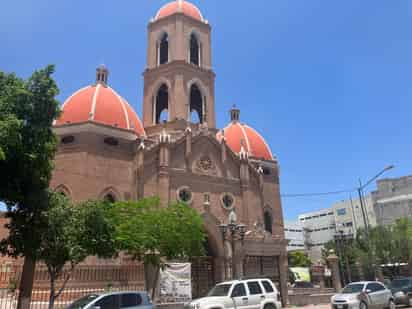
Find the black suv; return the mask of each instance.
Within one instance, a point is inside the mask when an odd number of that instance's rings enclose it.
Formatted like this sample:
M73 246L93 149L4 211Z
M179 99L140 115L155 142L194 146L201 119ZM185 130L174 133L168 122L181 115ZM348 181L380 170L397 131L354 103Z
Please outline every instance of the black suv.
M396 304L408 305L408 306L412 305L412 277L407 277L403 278L397 278L392 281L390 285L390 288L393 294L395 301Z

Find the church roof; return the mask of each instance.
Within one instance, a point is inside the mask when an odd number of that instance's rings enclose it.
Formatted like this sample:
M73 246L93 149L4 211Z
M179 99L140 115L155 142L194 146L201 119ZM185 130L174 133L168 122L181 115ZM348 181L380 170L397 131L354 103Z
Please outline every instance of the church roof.
M181 0L177 0L166 4L158 11L155 17L155 21L156 20L172 15L176 13L182 13L185 15L195 19L199 21L204 21L201 11L193 4L187 1Z
M107 69L100 66L97 70L97 79L96 84L85 87L77 91L63 103L61 116L55 121L54 125L61 125L77 123L81 123L89 121L99 123L133 131L138 135L144 135L144 129L139 118L134 110L125 99L120 96L117 92L107 85L107 77L108 73Z
M273 156L270 148L263 137L255 130L249 126L239 121L239 115L240 111L234 107L231 111L231 121L228 126L218 132L216 136L219 141L225 138L227 144L231 149L234 153L239 153L243 151L248 153L249 156L259 159L269 160L273 160Z

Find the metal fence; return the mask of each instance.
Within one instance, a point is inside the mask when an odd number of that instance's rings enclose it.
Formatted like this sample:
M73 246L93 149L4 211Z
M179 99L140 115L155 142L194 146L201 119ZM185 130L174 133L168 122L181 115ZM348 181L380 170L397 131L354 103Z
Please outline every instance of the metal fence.
M71 275L70 279L67 283L66 287L55 303L54 308L58 309L65 308L74 300L86 295L94 293L100 293L112 291L137 291L145 289L144 280L144 268L140 263L135 265L115 265L93 266L79 266ZM0 269L0 309L13 309L17 307L18 291L18 286L21 274L21 266L13 266L6 269ZM31 309L39 309L48 308L49 302L49 276L44 266L37 266L35 274L34 286L31 299ZM63 281L59 280L56 286L57 290L62 285Z

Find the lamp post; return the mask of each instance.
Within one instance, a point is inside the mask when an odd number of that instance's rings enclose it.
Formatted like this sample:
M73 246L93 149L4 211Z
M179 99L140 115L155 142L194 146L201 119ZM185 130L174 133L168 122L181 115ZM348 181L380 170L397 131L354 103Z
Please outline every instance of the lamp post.
M219 227L222 236L223 244L226 240L230 241L232 254L231 258L232 270L232 280L237 276L236 266L235 251L235 244L238 239L243 243L246 231L246 225L237 223L237 218L236 214L233 209L229 215L228 220L228 224L220 224Z
M352 277L351 270L347 253L345 252L347 248L346 245L348 243L353 239L353 234L351 233L346 233L346 235L344 230L338 230L336 234L335 235L335 243L336 241L337 252L340 258L342 258L342 263L344 266L342 265L342 276L345 282L347 278L347 283L353 282L352 281ZM343 273L344 270L346 270L346 277Z
M364 198L363 193L363 189L365 188L374 181L381 176L385 172L394 168L394 165L391 165L387 166L381 171L376 175L370 179L369 179L363 186L361 181L359 178L359 186L357 189L359 198L363 221L365 227L365 231L367 236L369 235L369 223L367 217L367 213L365 207L365 205L363 199Z

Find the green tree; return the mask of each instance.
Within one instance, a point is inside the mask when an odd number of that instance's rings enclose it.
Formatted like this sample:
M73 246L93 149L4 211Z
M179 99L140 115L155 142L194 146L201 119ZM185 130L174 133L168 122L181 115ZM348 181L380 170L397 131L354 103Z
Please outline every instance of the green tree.
M116 247L121 250L126 252L135 259L144 262L147 267L152 266L156 269L156 274L153 286L156 286L158 274L160 269L164 264L164 259L168 260L177 259L185 259L195 256L199 256L204 254L204 245L205 237L202 220L196 211L184 204L173 204L168 207L161 207L158 198L149 198L138 201L116 202L108 212L115 230L115 235Z
M107 204L103 202L95 202L91 201L75 206L62 194L51 192L49 200L49 207L47 211L43 213L45 227L40 244L38 259L46 264L50 279L50 285L49 308L52 309L56 300L62 293L75 267L89 256L95 255L106 258L114 256L116 252L113 238L114 234L114 230L105 215L105 208ZM63 281L59 289L56 284L58 279L62 279Z
M18 308L27 308L30 301L35 263L41 239L43 225L41 213L48 207L47 191L53 166L52 162L56 149L56 138L52 131L53 120L59 115L59 104L55 98L58 93L57 85L51 77L54 71L54 66L48 66L44 69L34 72L32 76L26 80L17 77L13 74L0 73L0 176L0 200L5 202L8 208L7 216L9 217L9 237L1 243L2 252L16 257L25 256L22 278L20 284L19 303Z
M289 267L310 267L311 265L312 264L310 259L304 252L300 251L293 251L288 254L288 263Z
M393 252L392 254L395 259L391 262L395 263L397 262L400 263L409 263L410 266L412 262L412 220L408 218L401 218L392 226L393 244Z

